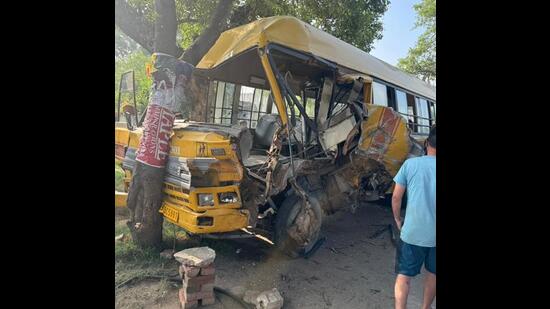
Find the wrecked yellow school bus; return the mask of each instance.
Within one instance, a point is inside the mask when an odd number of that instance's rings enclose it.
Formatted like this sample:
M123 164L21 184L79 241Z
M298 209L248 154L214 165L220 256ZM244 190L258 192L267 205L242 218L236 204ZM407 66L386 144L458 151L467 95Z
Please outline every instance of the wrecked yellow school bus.
M209 80L208 98L202 102L205 112L191 120L175 120L164 186L165 196L160 210L166 220L181 227L190 233L208 237L242 237L262 235L273 241L276 246L291 256L307 253L314 248L320 236L322 217L344 208L353 209L363 201L372 201L382 198L392 190L392 179L406 158L423 154L422 142L435 120L435 88L345 42L293 17L280 16L262 19L224 32L196 67L194 74ZM138 127L132 130L117 126L115 134L116 157L121 161L129 183L142 130ZM124 193L118 193L119 204L123 205Z

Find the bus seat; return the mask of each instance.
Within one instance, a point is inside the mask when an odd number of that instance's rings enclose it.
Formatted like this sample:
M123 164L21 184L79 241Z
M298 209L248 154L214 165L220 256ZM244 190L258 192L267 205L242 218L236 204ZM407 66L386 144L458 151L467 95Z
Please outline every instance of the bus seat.
M261 149L265 149L270 147L272 142L273 137L276 131L281 125L280 117L276 114L267 114L262 116L258 120L257 125L255 129L254 140L254 148ZM297 119L296 124L294 131L294 134L291 139L293 145L302 138L302 122Z
M274 135L276 131L280 126L280 117L276 114L268 114L261 116L258 120L255 130L254 139L254 144L256 148L266 148L270 147Z

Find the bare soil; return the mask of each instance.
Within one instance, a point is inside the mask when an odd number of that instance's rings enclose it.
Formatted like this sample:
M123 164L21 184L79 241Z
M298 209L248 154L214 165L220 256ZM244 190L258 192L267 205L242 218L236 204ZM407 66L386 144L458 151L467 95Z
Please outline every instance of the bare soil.
M392 222L391 209L377 204L366 204L353 214L345 211L326 217L323 226L323 235L327 237L326 241L316 253L308 259L301 258L292 260L271 249L269 244L256 239L237 240L208 240L206 244L216 250L216 285L241 296L247 289L261 291L276 288L280 291L284 299L284 308L394 308L394 285L395 249L391 242L390 233L386 231L378 236L371 238L378 231ZM177 293L178 287L169 282L157 280L148 280L116 290L116 308L180 308ZM422 301L423 273L413 279L408 302L408 308L420 308ZM228 296L216 295L216 304L204 308L242 308ZM175 265L173 272L178 273ZM436 308L435 301L432 307Z

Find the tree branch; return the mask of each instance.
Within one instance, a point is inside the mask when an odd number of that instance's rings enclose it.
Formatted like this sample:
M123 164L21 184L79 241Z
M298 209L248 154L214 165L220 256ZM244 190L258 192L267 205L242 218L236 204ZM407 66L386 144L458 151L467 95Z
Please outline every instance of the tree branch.
M176 11L175 0L155 0L155 9L157 16L155 23L155 42L154 47L155 51L165 53L177 57L181 56L183 49L177 45L176 41L177 31L178 29Z
M159 39L163 41L161 49L166 53L179 57L183 53L183 49L176 44L177 22L175 12L175 4L174 0L160 1L156 0L155 2L160 2L160 6L156 3L156 11L159 17L156 21L157 27L135 8L128 4L127 0L115 0L115 23L122 31L150 53L154 52ZM154 28L158 28L156 34ZM156 39L155 35L159 35Z
M208 26L201 34L183 54L181 59L194 65L198 64L201 59L215 42L221 33L225 28L227 24L227 20L231 13L231 7L234 0L219 0L219 1Z
M154 26L146 17L131 6L124 0L115 0L115 24L128 36L149 52L152 53L154 49Z

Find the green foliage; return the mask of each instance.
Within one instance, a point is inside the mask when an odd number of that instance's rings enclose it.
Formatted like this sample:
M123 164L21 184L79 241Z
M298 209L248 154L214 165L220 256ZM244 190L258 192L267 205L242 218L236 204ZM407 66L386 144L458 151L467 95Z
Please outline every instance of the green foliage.
M126 224L127 220L115 220L115 237L121 234L125 235L124 240L115 242L115 258L116 262L120 262L131 263L141 265L167 263L164 259L159 256L159 252L155 249L149 248L141 248L132 242L130 230ZM176 250L179 251L188 248L198 246L199 244L196 240L192 240L184 230L179 227L164 220L163 225L163 248L172 249L174 242L174 234L176 238Z
M115 60L123 58L127 56L133 52L142 48L134 41L123 33L119 28L115 26Z
M339 38L368 52L372 47L373 42L382 37L382 23L381 18L386 11L389 4L389 0L341 0L337 1L331 0L241 0L234 1L231 17L225 28L228 29L245 24L263 17L268 17L278 15L287 15L294 16L319 28ZM177 42L182 48L186 49L208 24L219 0L176 0L176 13L179 25ZM128 0L129 4L138 9L149 21L153 22L155 14L153 0Z
M201 33L204 27L204 24L192 23L186 23L180 25L178 29L177 40L177 44L184 49L188 48L193 42Z
M383 27L381 19L388 7L389 1L368 1L346 0L335 1L331 0L305 0L297 9L297 17L335 36L340 39L349 43L368 52L372 49L372 45L374 41L382 38L382 33Z
M240 0L234 2L231 18L224 28L228 29L245 24L263 17L278 15L290 15L298 18L368 52L372 47L373 42L382 37L382 25L381 18L387 9L389 1L385 0L338 0ZM115 111L117 106L119 91L120 74L133 69L135 73L136 99L140 115L147 104L151 82L145 72L145 65L150 59L150 54L115 27ZM202 32L209 22L219 0L176 0L176 11L178 22L177 44L184 49L188 48L192 43ZM155 17L154 0L128 0L129 4L138 9L149 21L153 22Z
M382 23L381 18L387 9L389 1L385 0L370 1L366 0L342 0L338 1L328 0L287 0L283 1L267 0L245 0L235 5L230 23L230 27L241 25L263 17L278 15L287 15L294 16L353 45L366 51L370 51L375 40L382 38Z
M414 6L414 8L417 13L416 27L425 27L425 31L418 39L416 46L409 49L408 55L404 58L399 59L398 67L409 73L416 75L426 81L436 81L436 0L423 0L422 2Z
M147 77L145 68L147 63L150 62L150 56L144 49L139 49L132 52L125 57L122 58L115 61L115 110L116 112L119 96L119 89L121 74L134 69L135 86L136 90L136 101L140 115L144 110L148 102L149 92L152 83L151 79Z
M154 22L156 14L154 2L154 0L127 0L128 3L132 6L136 8L138 12L142 14L152 23Z
M435 31L436 19L436 0L424 0L420 3L413 6L418 15L417 18L416 26L423 26L428 28L433 27L433 31Z
M115 190L122 192L124 192L124 179L125 175L124 171L120 166L115 163Z

